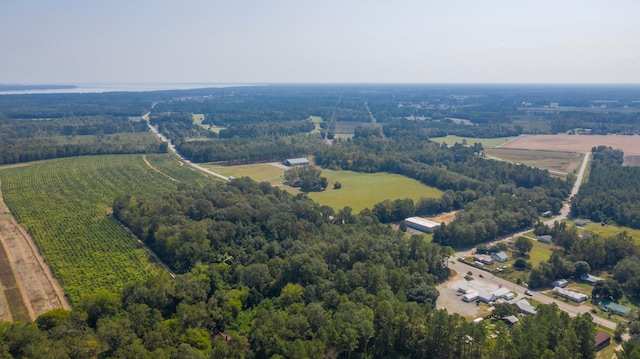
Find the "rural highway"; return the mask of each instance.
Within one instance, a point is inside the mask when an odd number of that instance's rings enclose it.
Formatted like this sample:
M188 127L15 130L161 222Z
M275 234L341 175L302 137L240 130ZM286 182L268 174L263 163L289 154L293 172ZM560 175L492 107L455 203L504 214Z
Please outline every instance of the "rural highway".
M149 128L155 135L159 137L162 142L166 142L170 151L180 158L180 160L194 168L195 168L205 173L228 182L229 178L220 174L219 174L192 162L184 157L178 153L174 145L166 137L150 124L149 117L150 111L141 117L146 121Z
M468 264L459 261L458 258L469 257L472 253L473 249L467 249L467 250L456 252L449 263L449 267L461 275L471 270L475 278L496 287L502 286L511 290L519 295L516 300L528 297L523 294L527 288L518 285L501 278L495 276L488 272L483 271ZM568 201L564 204L560 214L554 218L544 223L551 226L556 221L567 219L570 212L570 199L578 193L580 186L583 181L585 171L589 162L591 153L585 152L584 157ZM533 291L531 298L539 302L547 304L556 303L560 309L566 312L572 316L576 316L590 311L592 307L585 305L576 305L570 304L562 300L555 299L540 293ZM606 328L615 329L617 325L613 322L593 315L593 321L597 324ZM530 230L525 230L512 235L506 238L502 238L492 242L493 243L514 239L525 234ZM477 277L481 273L486 277L481 279Z

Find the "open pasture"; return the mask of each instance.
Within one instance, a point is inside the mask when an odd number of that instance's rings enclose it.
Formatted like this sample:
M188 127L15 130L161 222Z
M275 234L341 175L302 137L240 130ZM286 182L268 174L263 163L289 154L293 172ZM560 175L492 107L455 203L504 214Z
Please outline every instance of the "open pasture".
M524 135L499 147L503 149L514 149L569 152L590 152L592 148L603 145L622 150L627 155L640 155L640 136L632 135L562 135Z
M558 152L548 151L526 150L499 148L485 150L486 155L510 162L524 164L533 167L541 168L564 173L572 173L578 169L581 159L584 155L574 152Z
M117 292L132 283L163 272L160 268L138 244L109 214L115 195L141 195L167 192L176 189L177 183L148 165L141 155L109 155L105 156L75 157L38 162L25 166L0 169L0 175L4 200L16 218L33 237L41 253L73 302L77 302L81 296L103 290ZM170 167L174 163L176 168L170 176L178 178L191 178L192 173L180 174L185 168L174 162L175 156L167 155L152 155L152 161L159 167Z
M484 138L460 137L460 136L449 135L445 137L430 138L432 142L443 143L451 146L457 143L462 144L465 140L467 145L472 145L475 143L481 143L485 149L494 147L504 143L514 138L512 137Z
M230 166L224 166L212 164L202 164L201 166L228 177L231 176L238 178L246 176L257 182L268 182L274 185L279 185L280 182L285 180L283 175L287 168L282 165L276 165L268 163L259 163L257 164ZM291 192L291 187L286 186L286 189ZM298 192L296 188L296 193Z
M308 196L320 204L329 206L338 211L346 206L351 207L356 214L365 208L372 209L374 205L387 199L391 200L409 198L415 202L421 198L438 198L443 195L440 190L424 185L418 181L400 175L387 173L360 173L348 171L340 171L322 170L322 175L328 179L329 187L323 192L317 192L309 193ZM337 181L341 183L342 189L333 189L333 184Z

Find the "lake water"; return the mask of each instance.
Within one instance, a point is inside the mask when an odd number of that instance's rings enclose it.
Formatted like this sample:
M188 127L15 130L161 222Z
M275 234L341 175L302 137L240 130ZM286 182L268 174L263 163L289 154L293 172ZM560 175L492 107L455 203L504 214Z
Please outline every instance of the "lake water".
M141 92L165 90L183 90L203 88L216 88L246 86L254 86L250 84L212 83L78 83L76 84L61 84L64 85L72 85L76 86L75 88L57 89L28 90L22 91L0 91L0 95L7 94L43 94L66 93L93 93L116 92Z

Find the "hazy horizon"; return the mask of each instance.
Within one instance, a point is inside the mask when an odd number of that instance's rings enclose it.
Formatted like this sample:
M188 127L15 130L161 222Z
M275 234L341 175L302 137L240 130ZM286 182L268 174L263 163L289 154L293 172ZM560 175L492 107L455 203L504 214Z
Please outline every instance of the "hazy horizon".
M625 0L609 2L577 1L517 3L502 0L480 2L463 0L453 2L360 0L305 3L287 0L264 2L252 0L233 2L191 0L178 3L165 0L128 2L121 0L99 3L64 0L53 2L36 0L28 2L6 1L0 3L0 43L6 55L0 58L0 84L162 83L309 84L640 84L640 25L635 18L640 9L640 2Z

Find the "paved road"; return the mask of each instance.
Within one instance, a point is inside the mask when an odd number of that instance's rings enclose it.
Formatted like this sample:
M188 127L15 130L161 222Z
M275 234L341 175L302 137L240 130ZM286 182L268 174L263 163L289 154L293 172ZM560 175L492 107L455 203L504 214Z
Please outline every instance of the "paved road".
M180 159L180 160L194 168L195 168L205 173L226 181L229 181L229 178L218 173L212 171L197 164L193 163L179 154L174 146L169 139L168 139L155 128L150 124L149 119L150 112L149 112L141 117L146 121L148 126L151 131L159 137L162 142L168 143L168 147L170 151L177 155Z

